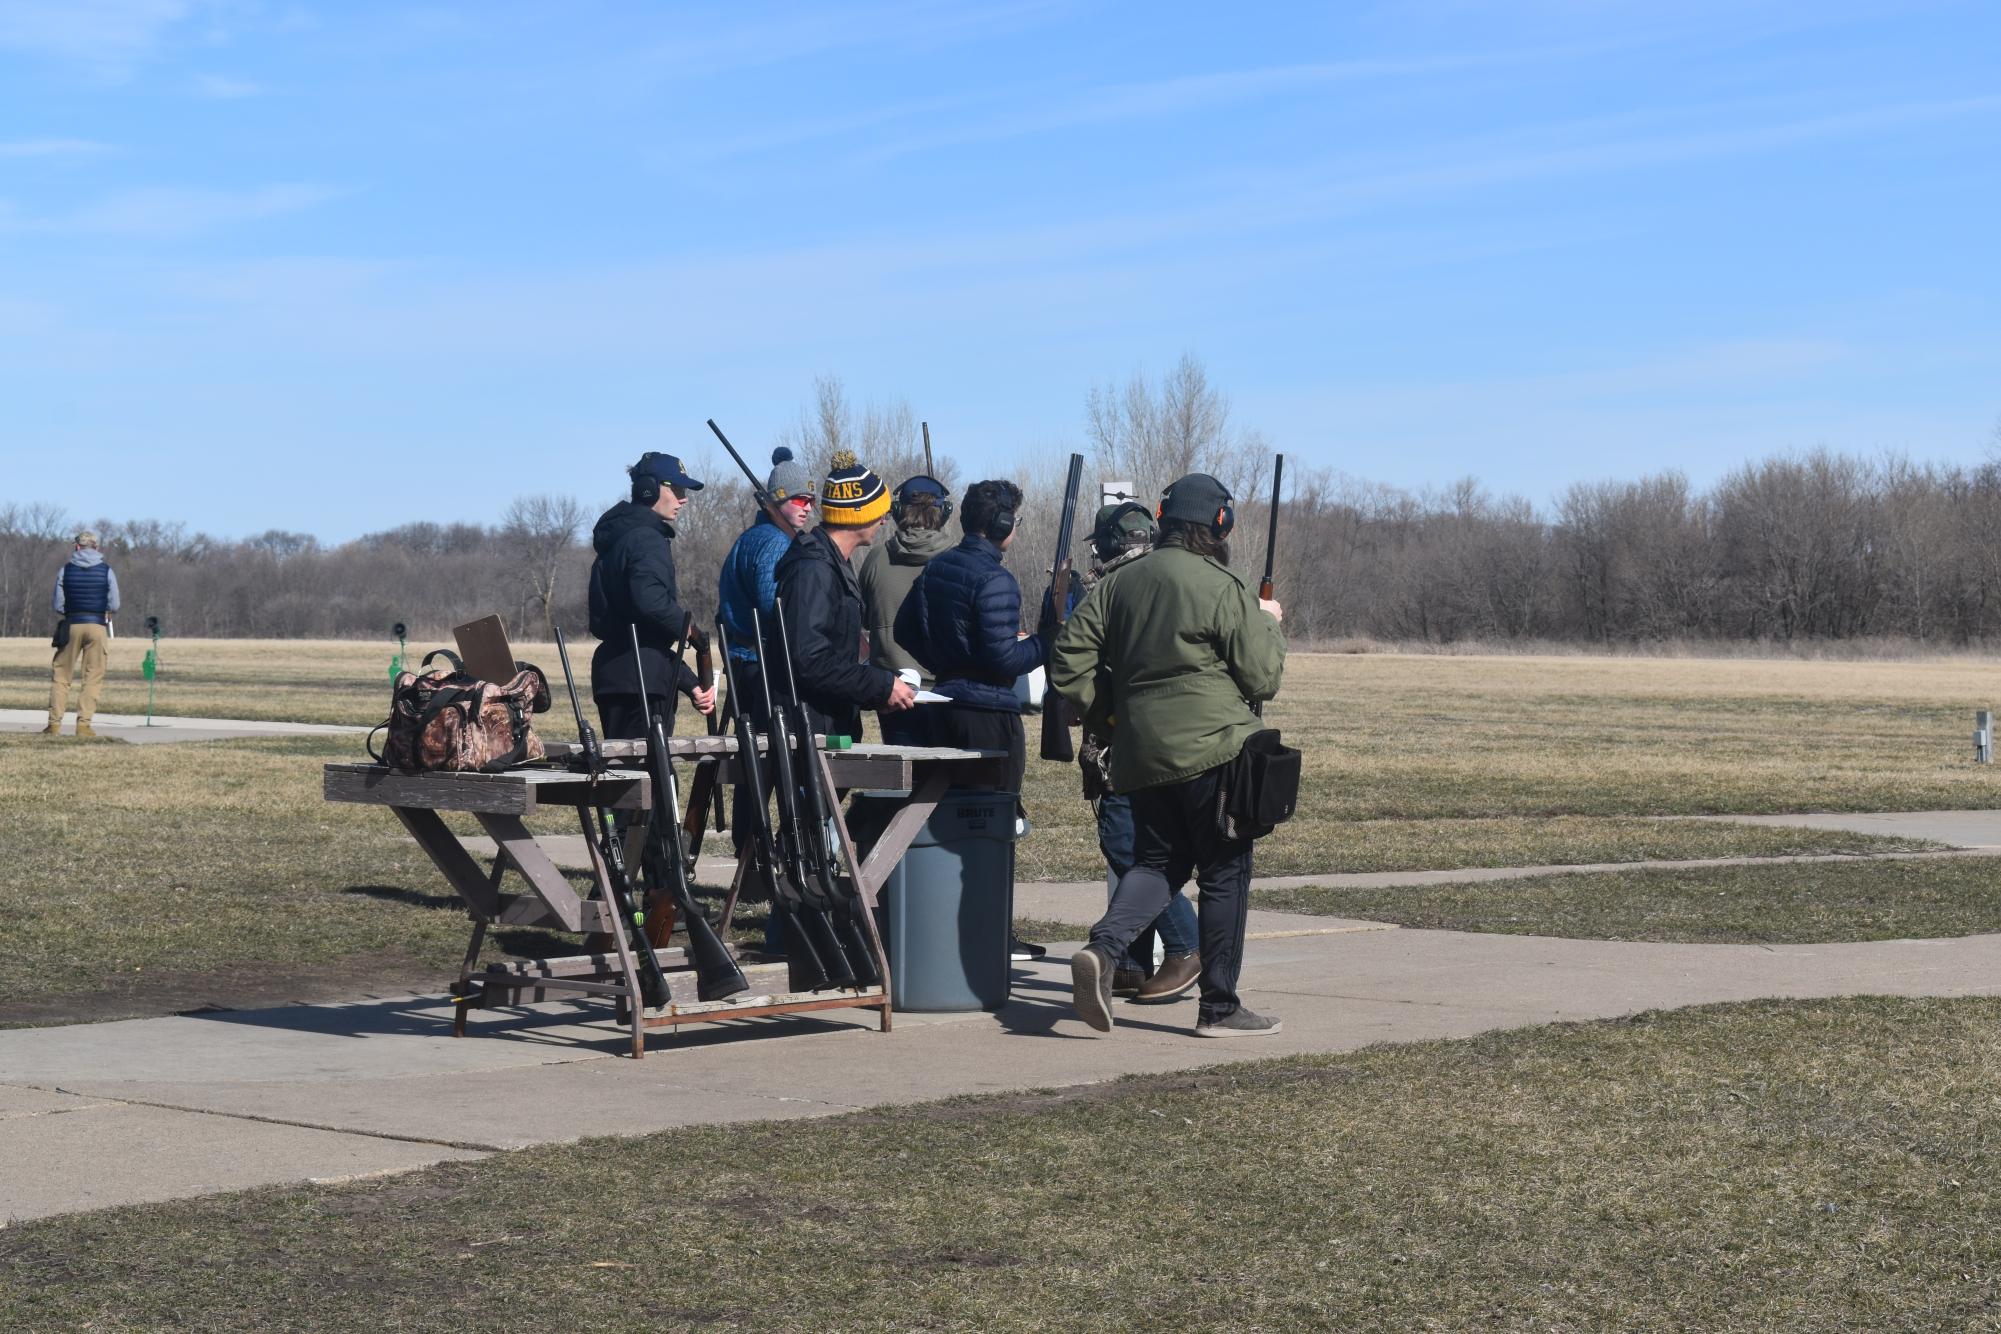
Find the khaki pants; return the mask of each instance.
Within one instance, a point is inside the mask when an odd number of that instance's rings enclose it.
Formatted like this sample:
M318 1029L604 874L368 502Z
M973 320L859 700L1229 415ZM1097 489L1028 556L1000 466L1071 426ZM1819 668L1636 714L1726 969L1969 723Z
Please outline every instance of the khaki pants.
M92 719L104 680L108 657L108 631L106 625L89 623L70 625L69 643L56 653L53 661L49 716L50 726L59 726L66 710L73 669L80 666L82 679L77 713L79 724L88 724Z

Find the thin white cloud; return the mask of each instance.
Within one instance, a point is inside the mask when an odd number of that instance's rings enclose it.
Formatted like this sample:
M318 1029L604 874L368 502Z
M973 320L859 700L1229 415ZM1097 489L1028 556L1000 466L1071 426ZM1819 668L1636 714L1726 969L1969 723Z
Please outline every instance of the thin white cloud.
M264 86L253 81L210 74L196 76L193 89L201 97L213 100L236 100L260 96L266 91Z
M1368 80L1434 76L1563 59L1606 50L1601 46L1567 46L1485 53L1447 53L1408 57L1298 63L1216 72L1099 87L1048 105L1046 97L1037 108L971 124L949 126L876 147L859 156L860 161L875 162L934 149L1000 141L1097 124L1168 116L1285 94L1323 85Z
M0 49L115 71L148 57L171 27L193 14L199 0L8 0L0 5Z
M1066 0L1027 0L966 6L929 0L895 0L864 7L809 3L775 16L767 12L732 28L706 28L686 10L670 10L676 25L688 33L639 52L638 61L648 74L698 78L826 55L835 51L891 44L920 48L952 44L1027 25L1070 8ZM733 15L744 12L734 8L717 12Z
M73 138L45 138L13 141L0 141L0 159L18 159L87 156L111 151L111 146L100 142Z
M64 215L35 218L0 210L0 231L61 235L113 236L133 238L172 238L309 210L346 192L320 184L288 183L237 190L176 187L139 187L116 192Z

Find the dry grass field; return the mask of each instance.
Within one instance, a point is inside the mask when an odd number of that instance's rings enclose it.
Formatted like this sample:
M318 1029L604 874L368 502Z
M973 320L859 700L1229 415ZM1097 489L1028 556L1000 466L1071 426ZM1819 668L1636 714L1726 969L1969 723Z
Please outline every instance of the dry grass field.
M1878 663L1296 654L1269 718L1307 753L1308 783L1299 818L1259 846L1258 870L1269 874L1883 850L1900 845L1857 835L1653 819L1685 813L1993 806L1996 773L1969 763L1966 733L1994 673L1977 661ZM0 735L0 912L9 923L9 949L0 959L0 1020L150 1011L214 999L218 976L280 989L322 969L327 981L441 975L454 962L463 922L441 881L383 812L324 804L318 793L322 763L362 756L361 736L140 746ZM161 712L372 724L386 707L388 649L372 644L167 640L159 683ZM1027 800L1035 831L1020 853L1023 878L1092 878L1101 873L1094 828L1070 767L1031 762ZM0 641L0 708L42 706L48 649L39 641ZM119 642L102 712L144 709L140 641ZM571 735L561 704L542 724L551 738ZM520 656L553 667L553 646L523 645ZM501 943L530 952L548 944L525 937Z
M1992 1330L2001 1316L2001 1195L1991 1163L2001 1051L2001 1001L1863 999L1729 1006L1251 1064L1060 1090L878 1109L819 1120L694 1127L621 1141L554 1145L348 1185L288 1187L36 1221L0 1231L0 1327L20 1329L263 1331L278 1326L385 1331L518 1326L525 1311L546 1329L931 1330L1169 1329L1879 1331Z

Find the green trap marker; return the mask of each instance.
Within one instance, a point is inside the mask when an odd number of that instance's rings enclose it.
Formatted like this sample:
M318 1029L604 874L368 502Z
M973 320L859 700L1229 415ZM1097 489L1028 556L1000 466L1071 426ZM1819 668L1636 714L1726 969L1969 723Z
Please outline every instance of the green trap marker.
M403 622L396 622L392 628L392 632L398 641L398 650L390 661L387 674L392 684L403 669L405 654L407 627Z
M146 620L146 626L151 636L152 643L142 662L142 675L148 684L148 705L146 726L152 726L155 702L155 683L158 666L158 646L162 632L159 617L150 615Z

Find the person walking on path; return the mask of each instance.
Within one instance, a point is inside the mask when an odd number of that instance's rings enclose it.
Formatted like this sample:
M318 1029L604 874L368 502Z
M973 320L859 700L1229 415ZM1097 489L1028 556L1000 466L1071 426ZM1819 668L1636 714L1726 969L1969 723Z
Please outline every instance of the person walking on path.
M821 523L798 540L779 560L776 570L777 595L800 697L815 732L860 737L863 709L899 712L913 707L916 692L890 670L864 661L862 600L852 560L856 551L875 542L888 513L891 499L883 482L848 450L836 451L821 489ZM778 629L766 621L763 651L770 654L774 684L784 686Z
M895 619L915 582L930 561L953 545L943 527L953 510L944 484L925 474L907 479L894 493L890 514L896 526L893 536L872 546L858 573L872 664L897 672L917 671L921 688L930 688L934 679L895 637ZM901 745L927 745L927 709L914 709L878 715L883 742Z
M677 690L688 695L704 715L714 708L714 690L677 656L687 618L679 599L672 545L677 519L692 492L703 488L673 456L650 451L628 470L632 498L617 503L597 520L593 530L594 561L588 582L589 629L600 641L592 660L592 691L606 739L639 739L646 734L640 687L640 662L635 656L630 627L636 626L651 708L665 717L672 732Z
M895 628L899 643L936 678L936 691L952 702L927 706L926 732L931 745L1003 751L1008 757L1007 791L1015 797L1020 830L1021 793L1026 769L1026 744L1016 680L1045 662L1045 640L1020 631L1021 594L1017 580L1003 565L1005 551L1012 545L1023 495L1016 483L986 479L967 488L960 516L965 535L956 546L932 559L917 578L898 613ZM1044 957L1045 947L1010 937L1010 957L1017 961Z
M46 735L59 735L74 674L81 673L75 736L95 737L92 723L108 663L109 619L120 609L120 590L113 569L102 557L97 533L86 529L75 534L73 552L56 576L51 608L62 620L56 636L60 644L53 658L51 694Z
M1089 1026L1107 1033L1112 1029L1111 989L1116 962L1192 875L1199 885L1200 999L1195 1033L1208 1038L1276 1034L1280 1021L1243 1007L1238 992L1252 864L1252 840L1227 837L1218 827L1218 802L1226 772L1262 724L1251 705L1276 696L1286 656L1278 603L1258 599L1228 564L1233 505L1229 491L1206 473L1175 480L1162 497L1159 541L1153 553L1107 576L1069 617L1051 653L1050 686L1114 739L1110 772L1115 788L1132 796L1135 831L1134 865L1121 879L1106 913L1092 928L1088 945L1072 957L1073 1006Z
M1200 969L1196 911L1179 889L1170 894L1167 908L1136 937L1113 971L1113 995L1129 996L1142 1003L1159 1003L1179 997L1197 982ZM1087 726L1083 730L1079 759L1084 797L1094 809L1100 849L1107 865L1112 891L1134 863L1135 836L1131 796L1116 789L1110 780L1111 736ZM1158 528L1144 505L1128 500L1102 506L1096 515L1091 536L1093 561L1082 577L1086 597L1108 576L1151 551ZM1165 955L1158 970L1154 966L1154 942L1158 935Z

